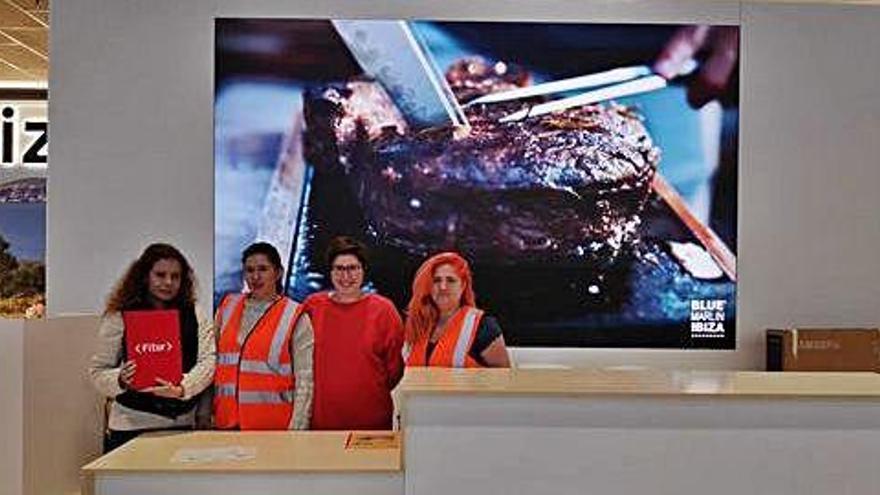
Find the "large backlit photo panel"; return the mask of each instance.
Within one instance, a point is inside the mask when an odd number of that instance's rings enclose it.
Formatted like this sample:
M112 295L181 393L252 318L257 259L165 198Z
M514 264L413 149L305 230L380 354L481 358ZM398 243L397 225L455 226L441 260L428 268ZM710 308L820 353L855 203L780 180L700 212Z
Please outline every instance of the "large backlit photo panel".
M215 164L215 297L241 288L240 250L257 239L274 243L287 261L286 291L297 300L330 287L322 254L330 238L345 234L365 240L373 256L366 284L405 308L414 271L427 256L443 250L459 251L472 263L479 306L497 316L509 345L559 347L735 348L739 30L737 26L262 19L218 19L216 23Z

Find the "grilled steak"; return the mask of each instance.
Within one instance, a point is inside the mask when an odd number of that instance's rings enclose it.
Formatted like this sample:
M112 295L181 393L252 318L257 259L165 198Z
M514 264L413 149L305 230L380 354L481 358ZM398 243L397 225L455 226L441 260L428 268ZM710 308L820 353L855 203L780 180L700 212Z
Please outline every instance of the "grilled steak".
M307 158L317 166L345 174L364 211L365 219L378 241L421 255L441 249L456 249L482 262L505 263L564 261L604 268L614 262L625 248L638 240L639 214L647 200L659 157L639 115L629 108L612 103L584 106L502 125L496 119L533 101L467 107L470 130L439 128L418 132L410 131L398 110L378 84L361 79L308 90L305 97ZM464 102L476 96L525 84L527 77L500 64L492 65L465 59L451 68L446 76L458 98Z

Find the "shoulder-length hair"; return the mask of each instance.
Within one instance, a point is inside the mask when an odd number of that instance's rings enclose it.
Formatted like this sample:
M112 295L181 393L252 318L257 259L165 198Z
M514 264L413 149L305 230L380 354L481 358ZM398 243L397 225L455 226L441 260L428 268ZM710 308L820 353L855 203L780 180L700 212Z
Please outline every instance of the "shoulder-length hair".
M434 272L441 265L451 265L462 281L463 287L460 303L461 306L475 306L475 296L473 288L472 275L468 262L459 254L452 252L443 252L431 257L422 264L416 273L412 286L412 296L407 307L407 318L405 326L405 334L406 342L413 343L429 334L436 325L439 319L439 311L431 296Z
M108 298L104 314L137 309L145 309L150 307L150 299L148 278L151 270L158 261L171 259L177 261L181 267L181 283L179 292L170 305L177 308L182 308L196 304L196 283L191 265L179 250L169 244L155 243L148 246L143 252L129 267L121 279L117 282Z

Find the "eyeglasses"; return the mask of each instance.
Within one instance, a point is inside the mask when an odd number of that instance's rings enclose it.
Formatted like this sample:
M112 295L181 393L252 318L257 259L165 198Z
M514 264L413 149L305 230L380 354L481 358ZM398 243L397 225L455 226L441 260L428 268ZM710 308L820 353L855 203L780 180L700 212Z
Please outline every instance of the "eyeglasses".
M331 268L332 271L338 273L356 273L362 269L362 265L358 264L351 264L349 265L333 265Z

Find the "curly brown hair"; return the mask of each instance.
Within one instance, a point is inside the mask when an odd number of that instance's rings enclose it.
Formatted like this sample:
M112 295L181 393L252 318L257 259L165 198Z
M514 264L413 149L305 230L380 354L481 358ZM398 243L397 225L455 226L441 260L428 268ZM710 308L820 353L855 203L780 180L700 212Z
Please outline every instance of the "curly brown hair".
M108 298L104 314L139 309L145 309L150 307L148 280L149 274L155 264L161 260L175 260L181 265L181 283L179 292L169 306L180 308L194 305L196 301L196 281L190 264L180 251L171 245L162 243L155 243L148 246L140 256L129 267L122 278L117 282Z

